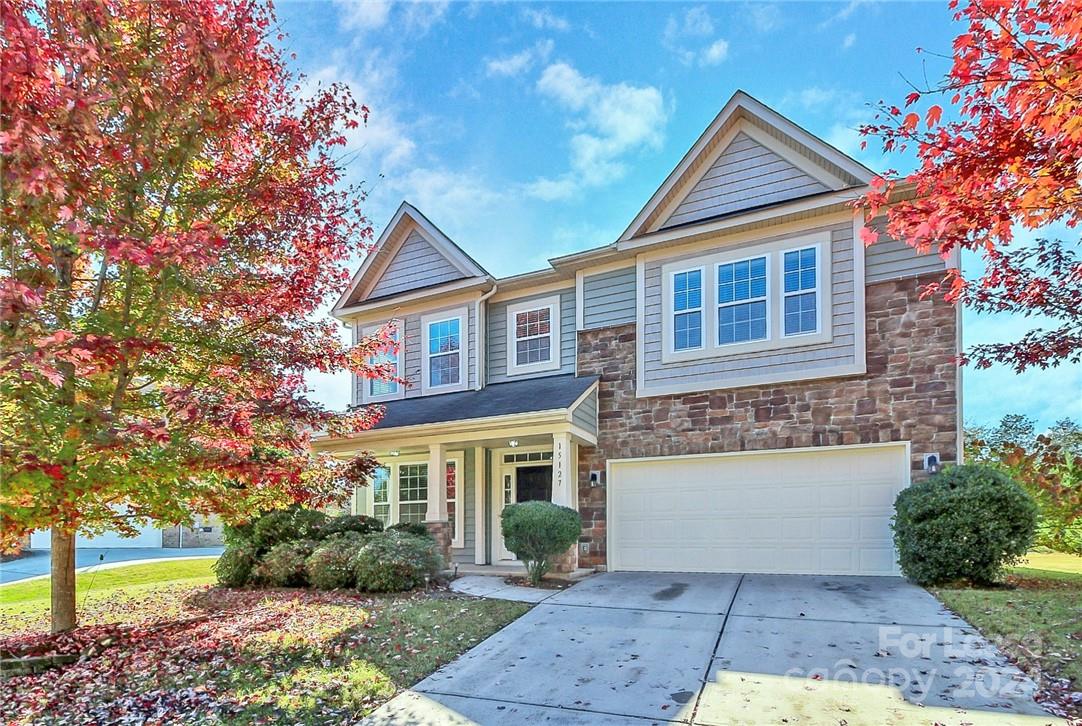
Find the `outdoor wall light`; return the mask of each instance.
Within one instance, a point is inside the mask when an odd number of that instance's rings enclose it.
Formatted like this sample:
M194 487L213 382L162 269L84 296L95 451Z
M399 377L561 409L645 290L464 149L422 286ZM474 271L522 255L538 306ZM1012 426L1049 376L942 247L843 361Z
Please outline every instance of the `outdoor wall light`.
M924 454L924 470L930 474L936 474L940 469L940 459L938 453Z
M519 443L517 439L512 439L508 441L508 445L513 448L517 447Z
M388 451L388 455L392 457L396 457L400 455L400 451L396 449Z

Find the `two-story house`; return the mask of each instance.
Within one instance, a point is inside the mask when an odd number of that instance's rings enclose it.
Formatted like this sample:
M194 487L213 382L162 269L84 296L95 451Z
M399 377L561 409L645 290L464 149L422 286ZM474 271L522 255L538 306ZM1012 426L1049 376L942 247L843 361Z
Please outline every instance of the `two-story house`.
M550 260L548 269L496 279L415 208L403 202L333 311L358 337L393 319L399 330L400 351L387 357L409 385L357 379L352 404L382 404L387 410L377 427L349 439L318 441L318 447L343 455L371 450L383 464L370 485L357 491L353 508L386 521L424 522L445 541L452 561L480 565L513 562L501 538L500 513L507 504L543 498L580 511L585 531L562 565L626 570L889 574L897 572L889 522L896 493L929 468L958 459L960 403L958 310L940 300L921 298L922 286L942 275L948 263L935 254L921 255L899 241L881 241L866 249L858 235L864 222L847 204L865 190L873 172L741 91L730 100L622 234L611 244Z

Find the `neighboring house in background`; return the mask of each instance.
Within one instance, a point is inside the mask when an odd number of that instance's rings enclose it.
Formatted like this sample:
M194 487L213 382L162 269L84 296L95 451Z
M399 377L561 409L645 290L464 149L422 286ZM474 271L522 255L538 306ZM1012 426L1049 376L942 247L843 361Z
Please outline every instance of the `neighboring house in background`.
M223 544L222 523L217 516L204 517L200 516L193 527L173 526L161 529L149 524L138 529L135 537L124 537L116 532L106 532L96 536L77 535L76 548L179 548L219 546ZM50 530L40 530L32 533L29 539L30 549L51 549Z
M921 286L942 276L947 263L935 254L921 255L899 241L882 241L865 250L850 203L866 189L873 172L743 93L737 92L616 242L551 260L549 268L497 280L412 206L403 202L332 312L360 337L394 320L401 349L380 359L393 364L408 384L355 379L352 405L385 405L387 413L375 428L347 439L320 439L316 447L344 457L368 449L383 463L368 487L357 489L353 510L391 521L427 522L455 562L481 565L513 562L500 534L500 512L509 503L543 498L578 510L585 520L582 538L560 565L618 570L717 571L854 574L896 574L889 522L895 495L933 463L957 461L960 436L959 313L946 302L921 297Z
M208 516L197 516L193 527L176 525L162 530L162 546L168 548L191 548L219 546L224 545L222 521L216 514Z

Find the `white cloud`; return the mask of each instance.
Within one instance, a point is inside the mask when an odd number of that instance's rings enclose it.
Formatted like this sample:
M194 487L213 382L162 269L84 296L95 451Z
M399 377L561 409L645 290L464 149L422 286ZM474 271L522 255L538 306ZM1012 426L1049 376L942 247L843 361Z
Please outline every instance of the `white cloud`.
M699 61L701 65L705 66L714 65L718 65L726 59L728 55L729 45L727 41L723 39L718 39L701 52Z
M407 29L420 34L427 33L433 26L444 21L450 5L450 0L416 0L399 4L404 8L403 16Z
M340 11L343 28L350 30L371 30L380 28L387 24L392 3L390 0L335 0L335 4Z
M840 22L844 22L850 18L858 8L876 1L874 0L849 0L841 9L818 24L818 29L823 30L831 27Z
M567 198L582 186L600 186L623 176L627 172L623 159L626 154L661 146L668 117L661 92L654 86L634 86L626 83L606 84L596 78L584 76L568 63L551 64L544 70L537 84L537 91L573 114L568 124L573 133L569 142L571 150L571 170L559 179L539 179L529 187L528 192L544 199Z
M746 18L748 19L754 29L759 32L768 32L779 26L781 22L781 12L779 6L773 3L765 3L757 2L746 5L744 9Z
M715 26L706 6L696 6L685 11L682 16L670 15L666 23L662 38L662 45L676 56L683 65L691 65L696 63L700 66L708 66L720 64L728 56L729 44L725 39L717 38L710 42L709 38L714 34Z
M527 7L522 9L522 17L534 27L543 30L550 30L563 32L570 29L570 23L564 18L556 15L546 8L539 10Z
M534 67L537 63L544 63L551 54L554 47L553 41L549 39L540 41L532 47L511 55L486 60L486 72L488 76L503 77L518 76Z
M843 39L842 44L842 49L847 50L851 48L855 43L857 38L856 33L851 32L846 35Z

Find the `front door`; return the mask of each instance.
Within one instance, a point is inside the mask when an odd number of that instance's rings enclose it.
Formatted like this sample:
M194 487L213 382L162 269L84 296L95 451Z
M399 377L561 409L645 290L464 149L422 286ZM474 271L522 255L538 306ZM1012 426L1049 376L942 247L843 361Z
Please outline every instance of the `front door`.
M506 466L501 473L501 496L498 500L498 510L496 514L496 531L500 532L500 515L504 506L509 504L540 500L550 502L552 493L552 464L530 465ZM507 548L501 533L497 538L497 559L504 561L512 561L516 559L515 555Z

